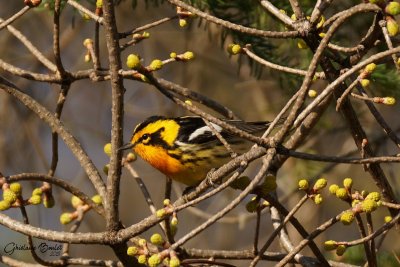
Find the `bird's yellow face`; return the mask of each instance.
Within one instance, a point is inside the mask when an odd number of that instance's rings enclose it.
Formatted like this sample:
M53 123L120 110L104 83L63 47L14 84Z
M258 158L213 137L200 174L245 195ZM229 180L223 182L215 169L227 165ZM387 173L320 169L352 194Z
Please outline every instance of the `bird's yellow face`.
M133 145L133 149L140 157L165 174L172 177L181 171L183 167L179 160L175 157L171 157L171 153L174 149L175 144L174 143L178 135L180 127L178 123L173 120L165 119L160 119L156 117L155 118L151 118L137 126L134 131L131 140L131 144Z

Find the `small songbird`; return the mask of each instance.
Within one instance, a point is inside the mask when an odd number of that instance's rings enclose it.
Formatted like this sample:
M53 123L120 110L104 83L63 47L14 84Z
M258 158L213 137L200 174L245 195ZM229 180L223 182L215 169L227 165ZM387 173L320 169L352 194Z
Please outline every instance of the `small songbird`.
M152 116L136 126L131 137L130 143L120 148L123 150L132 148L134 152L151 165L169 177L174 180L190 186L195 185L204 179L209 171L213 168L218 168L231 159L229 151L215 134L215 130L225 139L235 152L241 153L250 147L251 143L228 132L218 125L211 123L213 130L208 126L201 117L195 116L189 116L170 118L159 116ZM238 120L224 120L225 122L249 133L258 135L265 131L269 124L268 122L245 122Z

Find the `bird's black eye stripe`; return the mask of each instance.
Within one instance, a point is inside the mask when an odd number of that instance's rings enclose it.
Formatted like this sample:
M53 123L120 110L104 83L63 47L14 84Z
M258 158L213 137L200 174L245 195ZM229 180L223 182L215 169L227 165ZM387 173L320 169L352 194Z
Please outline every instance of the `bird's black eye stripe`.
M150 135L148 134L143 134L141 138L144 142L145 141L149 139L150 137Z
M155 132L151 134L147 133L143 134L140 139L140 141L145 142L149 141L151 139L152 142L156 142L163 143L163 141L160 134L166 129L163 127L161 128Z

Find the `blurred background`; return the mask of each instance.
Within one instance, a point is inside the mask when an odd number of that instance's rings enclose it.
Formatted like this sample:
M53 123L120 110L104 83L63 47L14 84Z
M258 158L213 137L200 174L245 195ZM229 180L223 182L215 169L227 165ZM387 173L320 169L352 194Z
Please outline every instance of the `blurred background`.
M194 18L186 28L180 28L177 19L148 30L150 38L124 51L122 55L123 67L127 55L131 53L140 54L145 66L155 59L167 59L171 52L193 51L197 57L193 62L173 62L157 72L156 76L172 81L215 100L234 111L241 119L249 121L272 120L301 83L301 79L291 76L285 76L249 63L245 57L230 57L226 51L226 45L238 37L222 32L220 28ZM0 170L5 176L27 172L48 173L51 157L51 130L36 115L5 93L0 90ZM111 119L111 94L109 82L92 82L88 79L72 83L62 116L62 121L80 142L99 170L110 160L103 152L103 146L110 141ZM278 195L283 204L289 209L295 205L304 194L297 191L297 181L301 178L313 179L326 176L329 183L340 183L344 177L354 178L354 187L372 191L377 189L361 166L335 165L290 159L278 173ZM255 226L255 216L246 211L244 202L231 212L221 221L187 243L186 247L230 250L251 249ZM125 103L124 138L127 143L135 125L152 115L180 116L189 114L162 95L155 88L140 82L125 80ZM90 69L93 65L84 62L85 49L82 43L84 39L94 37L94 22L85 20L80 13L67 4L61 15L61 49L63 65L70 71ZM331 106L300 150L312 153L339 156L356 150L355 145L339 114ZM119 32L124 32L162 18L175 15L175 9L166 2L155 5L155 1L138 1L133 9L131 1L122 1L116 8ZM43 53L52 61L52 13L45 6L29 12L11 24L20 31ZM121 181L120 212L122 222L127 226L132 225L151 214L135 180L125 170ZM54 187L55 207L47 210L41 205L27 207L28 214L32 225L47 229L68 231L69 227L59 224L59 217L62 212L71 211L70 194ZM237 195L237 191L228 190L217 196L179 214L178 238L206 220L209 215L221 209ZM21 68L41 73L48 72L13 35L4 28L0 33L0 59ZM265 50L261 56L279 63L306 68L311 55L307 50L298 50L295 40L274 40L263 46ZM96 193L76 159L61 140L59 147L59 164L55 175L73 184L90 196ZM309 231L348 207L325 192L323 205L317 206L310 201L295 215ZM0 74L6 77L24 91L50 110L54 112L59 90L59 85L28 81L0 70ZM133 165L145 182L157 207L161 207L164 196L164 176L138 158ZM116 259L109 247L72 245L70 255L88 258ZM351 240L360 237L355 224L345 227L338 224L316 239L317 245L328 239ZM371 140L382 138L383 134L361 102L354 101L354 105ZM400 266L392 257L391 252L399 252L400 247L398 230L392 230L384 242L382 257L392 258L384 266ZM368 28L365 18L354 23L358 27L357 31L350 27L340 30L337 39L346 36L345 45L355 44ZM86 215L79 231L103 231L105 226L103 219L92 211ZM0 254L9 242L25 244L25 237L0 226ZM22 8L22 1L8 1L1 4L0 18L6 19ZM378 107L394 129L398 129L398 107ZM398 197L399 191L397 179L398 167L394 164L385 164L384 169ZM262 216L261 243L265 241L272 229L268 212ZM377 154L396 153L393 145L381 140L376 147ZM103 67L108 65L104 35L101 30L101 62ZM363 256L357 247L343 256L355 263ZM18 251L11 256L26 261L32 261L29 251ZM377 226L381 224L388 211L381 208L374 217ZM29 194L39 183L23 182L24 194ZM301 239L296 231L289 225L288 230L295 243ZM19 210L13 209L4 213L21 221ZM279 29L279 24L267 17L268 29ZM184 186L174 185L174 198L181 195ZM313 86L314 90L321 91L326 83L318 80ZM255 174L258 165L256 161L248 170L247 175ZM82 5L94 10L94 2L80 1ZM145 239L160 229L155 227L144 234ZM280 251L279 244L275 241L270 251ZM236 265L247 266L246 262L231 262ZM45 253L42 258L55 259ZM34 240L38 245L43 240ZM272 262L264 266L273 266Z

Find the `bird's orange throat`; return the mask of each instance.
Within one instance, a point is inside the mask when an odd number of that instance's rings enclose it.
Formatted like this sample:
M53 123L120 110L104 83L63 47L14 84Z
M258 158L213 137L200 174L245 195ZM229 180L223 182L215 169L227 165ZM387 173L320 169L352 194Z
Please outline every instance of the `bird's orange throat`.
M134 151L143 159L163 173L168 176L173 176L178 173L181 172L184 166L176 159L170 156L166 151L166 150L160 147L148 145L138 144L134 147Z

